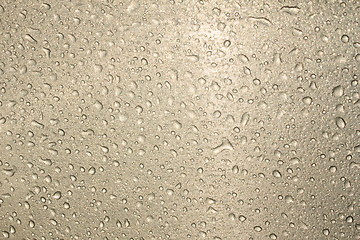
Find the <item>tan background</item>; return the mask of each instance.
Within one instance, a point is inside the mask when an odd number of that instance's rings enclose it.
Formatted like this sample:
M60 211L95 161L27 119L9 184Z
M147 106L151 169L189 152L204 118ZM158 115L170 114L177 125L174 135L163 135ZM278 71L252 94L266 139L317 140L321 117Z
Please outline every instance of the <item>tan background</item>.
M5 0L0 3L0 239L224 239L256 240L277 239L360 239L359 204L359 155L360 149L359 102L359 1L196 1L179 0L167 1L15 1Z

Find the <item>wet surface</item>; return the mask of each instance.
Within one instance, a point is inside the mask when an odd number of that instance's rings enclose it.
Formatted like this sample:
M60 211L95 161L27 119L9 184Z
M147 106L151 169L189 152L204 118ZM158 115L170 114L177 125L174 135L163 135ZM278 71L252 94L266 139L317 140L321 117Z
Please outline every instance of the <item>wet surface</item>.
M224 239L262 240L267 239L360 239L359 204L360 133L359 66L360 58L359 17L359 1L321 3L304 1L125 1L110 0L106 1L0 1L0 239Z

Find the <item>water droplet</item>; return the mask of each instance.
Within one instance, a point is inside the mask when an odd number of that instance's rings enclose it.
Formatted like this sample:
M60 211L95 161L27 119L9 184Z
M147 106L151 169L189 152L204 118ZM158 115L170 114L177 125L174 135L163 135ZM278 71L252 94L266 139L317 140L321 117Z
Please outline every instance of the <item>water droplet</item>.
M231 42L230 40L229 40L225 40L224 43L224 47L228 48L229 46L230 48Z
M336 97L340 97L343 96L344 92L344 90L342 86L341 85L337 85L339 86L334 87L332 91L332 95Z
M273 176L277 178L281 178L282 176L282 175L278 170L274 170L272 173Z
M346 127L346 123L344 119L341 117L336 117L335 120L336 126L340 129L344 129Z
M348 43L350 40L349 36L347 35L342 35L341 37L341 41L344 43Z
M234 150L234 148L232 144L228 139L224 139L220 145L219 145L214 148L213 147L213 152L214 154L218 154L224 151L229 150Z
M60 199L62 195L60 191L57 191L53 194L53 198L57 200L59 200Z

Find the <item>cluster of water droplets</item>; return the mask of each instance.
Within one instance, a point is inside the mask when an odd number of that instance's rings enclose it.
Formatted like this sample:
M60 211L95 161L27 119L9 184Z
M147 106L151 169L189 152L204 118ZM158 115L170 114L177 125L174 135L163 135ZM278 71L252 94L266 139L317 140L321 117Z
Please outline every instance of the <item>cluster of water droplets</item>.
M195 1L81 1L15 2L5 0L0 6L0 239L248 239L360 239L359 205L360 99L358 80L360 55L359 22L359 7L355 0L350 3L331 1L327 4L303 1L251 2L227 1L223 3L203 0Z

